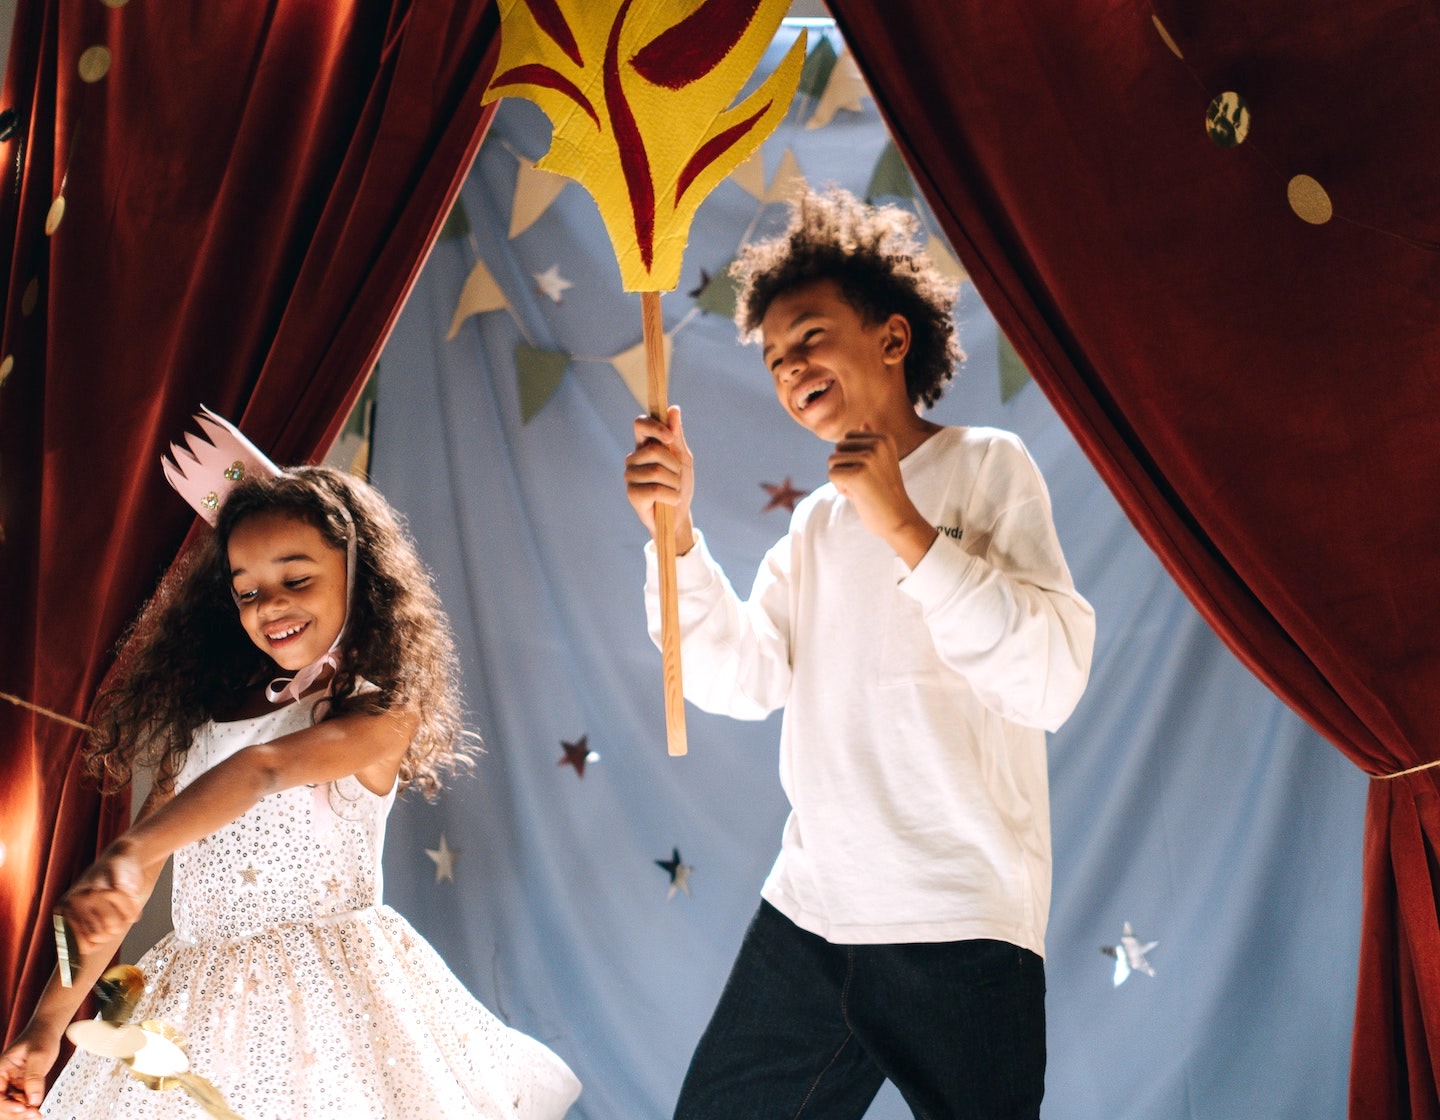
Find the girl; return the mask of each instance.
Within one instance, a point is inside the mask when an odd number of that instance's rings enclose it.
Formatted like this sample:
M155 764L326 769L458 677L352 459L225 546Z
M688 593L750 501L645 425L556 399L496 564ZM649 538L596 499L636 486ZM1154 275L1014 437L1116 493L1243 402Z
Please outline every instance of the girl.
M384 822L397 790L412 785L431 795L446 772L464 761L448 625L412 545L378 491L341 472L313 466L278 471L256 451L258 469L243 470L240 455L217 482L195 477L207 463L192 454L187 496L202 514L219 506L214 531L178 565L143 612L122 649L118 670L97 703L89 760L107 780L124 784L138 764L154 764L157 783L133 826L76 882L61 903L83 963L70 989L52 977L28 1026L0 1059L0 1116L194 1118L201 1110L183 1093L150 1090L113 1059L78 1052L36 1112L65 1027L139 914L167 857L174 853L173 931L137 963L149 985L131 1018L168 1020L186 1036L191 1068L210 1079L245 1120L560 1117L580 1090L571 1070L542 1044L503 1025L474 999L405 920L380 902ZM229 463L231 449L254 448L238 432L203 423ZM277 666L294 677L272 682Z

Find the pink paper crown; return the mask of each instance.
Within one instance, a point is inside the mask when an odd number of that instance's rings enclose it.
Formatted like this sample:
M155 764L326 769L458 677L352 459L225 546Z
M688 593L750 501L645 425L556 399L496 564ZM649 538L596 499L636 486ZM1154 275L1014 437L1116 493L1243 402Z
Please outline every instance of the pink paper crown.
M281 470L232 424L202 405L202 411L194 416L204 434L186 433L184 446L174 443L169 446L172 459L162 455L162 468L168 482L207 523L214 525L221 505L234 485L246 476L279 476Z

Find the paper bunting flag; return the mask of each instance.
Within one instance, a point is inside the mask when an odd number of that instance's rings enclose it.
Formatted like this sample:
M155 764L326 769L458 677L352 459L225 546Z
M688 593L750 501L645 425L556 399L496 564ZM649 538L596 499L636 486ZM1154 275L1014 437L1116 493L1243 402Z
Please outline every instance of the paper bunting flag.
M848 49L839 55L814 112L806 124L806 130L814 130L828 125L840 109L858 112L862 110L861 98L869 96L869 92L851 53Z
M447 341L455 338L463 321L471 315L508 308L508 300L483 261L477 261L462 289L447 336Z
M819 98L827 87L833 73L838 57L834 47L827 36L822 35L806 59L798 84L798 92L812 98Z
M647 407L647 376L645 346L642 342L611 358L610 362L622 378L642 408ZM663 339L665 359L668 368L673 354L673 337L667 333Z
M754 198L762 200L765 194L765 179L762 151L758 148L751 156L740 164L730 176L733 181Z
M508 237L513 239L526 230L545 213L564 188L567 180L562 176L538 169L538 165L521 156L512 206L511 220Z
M665 291L676 287L691 220L699 203L771 133L788 112L804 61L805 38L800 36L771 75L738 104L730 105L751 77L788 8L788 0L702 0L697 4L675 5L672 0L622 0L619 4L582 0L501 0L501 52L485 101L519 95L537 103L553 123L552 147L536 167L581 181L595 199L616 251L624 286L629 291Z
M944 276L958 283L962 283L970 278L943 238L931 234L925 248L926 254Z
M891 198L911 199L915 197L916 191L909 172L893 140L888 140L874 169L865 193L866 201L872 203L880 199Z
M1002 403L1010 400L1030 381L1029 371L1004 333L998 333L998 353L1000 377L1000 388Z
M737 306L738 288L737 283L730 273L730 263L729 262L707 280L696 298L696 304L702 311L729 319L733 319Z
M787 148L782 156L781 161L771 182L765 193L763 201L768 204L788 202L808 189L807 181L800 170L798 162L792 150Z
M538 349L522 343L515 347L515 356L522 423L528 423L550 399L558 387L571 361L571 355L565 352Z
M448 241L463 238L470 233L471 227L462 199L457 196L450 212L440 230L438 236L438 241Z

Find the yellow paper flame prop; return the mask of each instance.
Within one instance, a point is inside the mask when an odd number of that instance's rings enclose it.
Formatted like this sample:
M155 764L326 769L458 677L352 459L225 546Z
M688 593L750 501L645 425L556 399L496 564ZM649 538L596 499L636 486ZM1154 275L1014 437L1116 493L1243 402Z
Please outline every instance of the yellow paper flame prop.
M739 105L730 105L755 69L789 7L786 0L501 0L502 42L496 73L484 97L487 103L503 96L522 96L537 103L554 125L551 149L536 167L579 180L595 199L614 246L626 291L665 291L677 286L688 229L701 200L761 144L785 117L796 89L806 52L802 32L772 75Z

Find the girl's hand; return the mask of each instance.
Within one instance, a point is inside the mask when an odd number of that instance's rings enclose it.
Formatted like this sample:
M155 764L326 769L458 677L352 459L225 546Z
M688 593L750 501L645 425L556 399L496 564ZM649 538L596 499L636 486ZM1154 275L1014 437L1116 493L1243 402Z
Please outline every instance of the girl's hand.
M28 1027L0 1057L0 1117L22 1117L39 1119L38 1108L45 1092L45 1076L57 1060L59 1049L59 1039L44 1037Z
M154 882L145 875L143 865L130 854L123 837L109 847L95 863L81 875L62 898L55 909L65 917L82 959L98 945L123 934L140 916Z
M684 437L679 407L671 405L665 422L646 416L638 417L634 425L636 448L625 460L625 479L628 500L653 537L655 533L655 507L657 503L672 507L676 552L682 555L690 550L694 542L690 509L694 491L694 461Z

